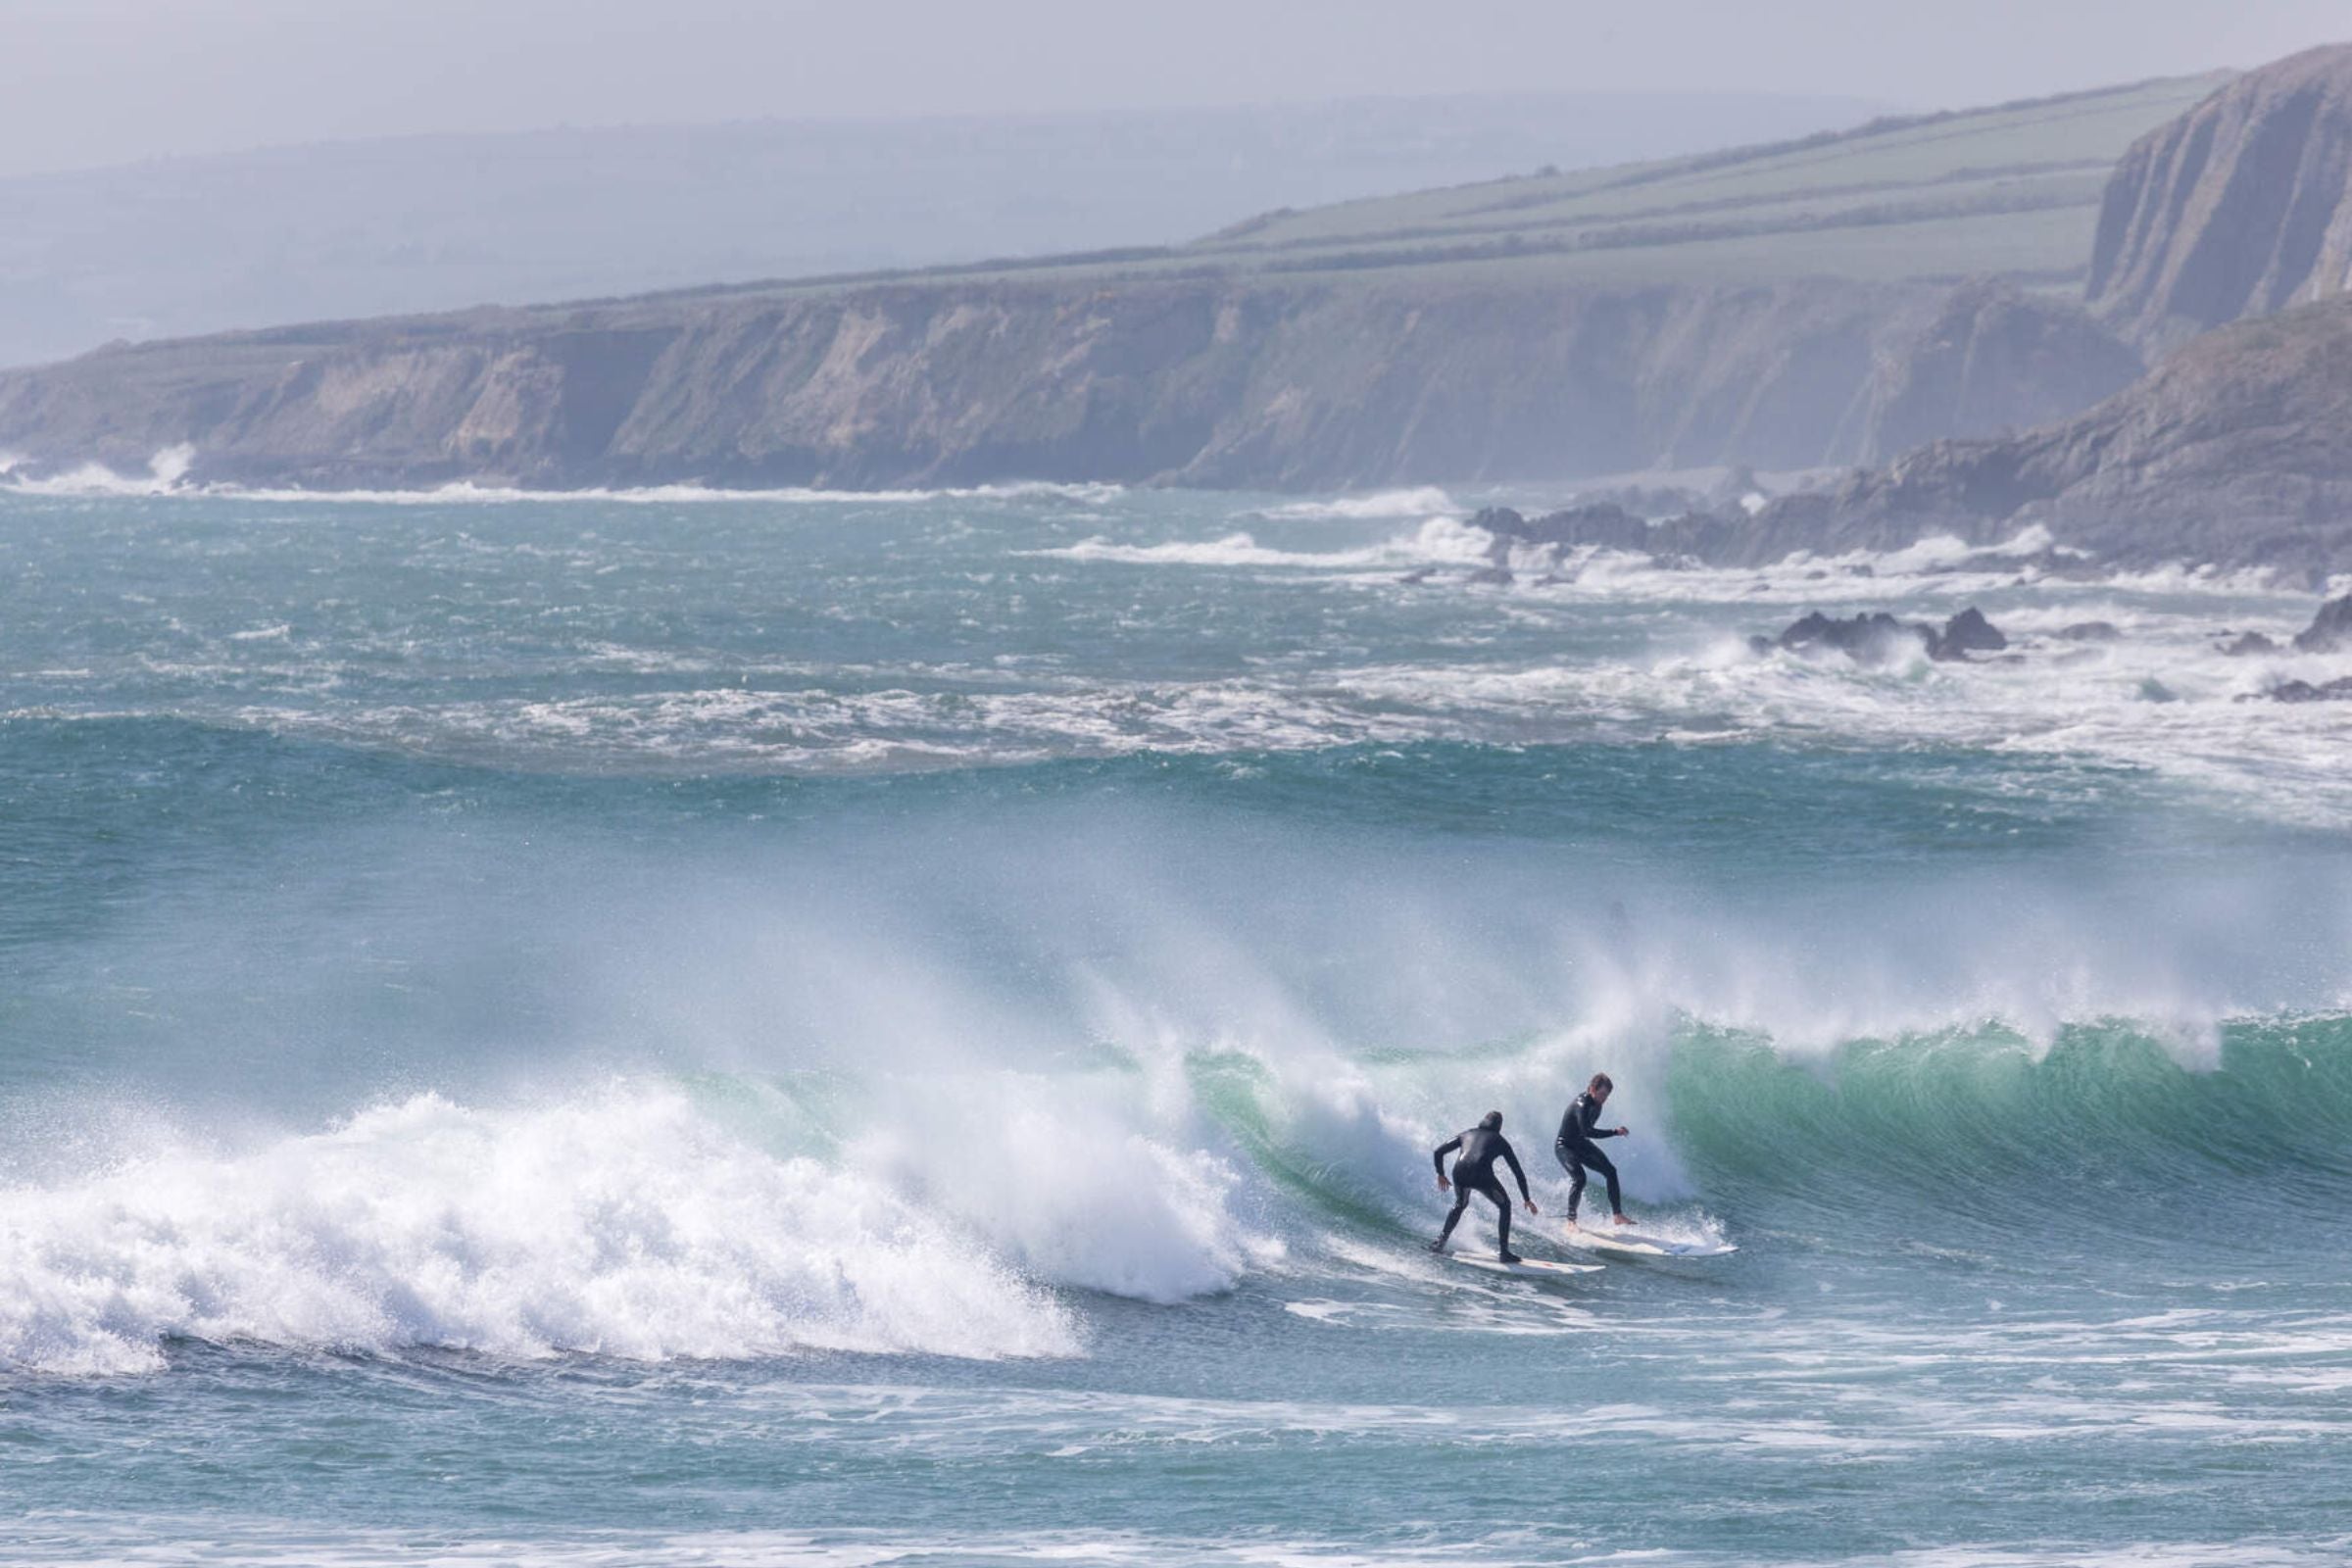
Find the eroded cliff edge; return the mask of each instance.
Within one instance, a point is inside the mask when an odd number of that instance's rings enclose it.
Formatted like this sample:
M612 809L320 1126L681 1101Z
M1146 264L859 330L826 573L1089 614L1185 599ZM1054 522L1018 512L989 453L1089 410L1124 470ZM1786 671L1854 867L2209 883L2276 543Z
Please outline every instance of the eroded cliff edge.
M1931 434L2027 425L2083 406L2133 377L2137 356L2075 309L2002 288L1795 280L1751 287L1570 288L1472 282L1271 282L1211 279L1137 280L1086 288L996 281L662 299L329 325L111 349L50 368L0 376L0 450L52 466L92 461L134 472L164 447L194 447L193 478L328 487L416 485L463 477L548 487L666 482L869 487L1036 478L1293 488L1503 479L1731 462L1785 467L1866 462Z
M2310 50L2247 74L2131 146L2105 189L2086 293L2094 310L2151 349L2161 351L2215 325L2330 297L2352 287L2352 44Z

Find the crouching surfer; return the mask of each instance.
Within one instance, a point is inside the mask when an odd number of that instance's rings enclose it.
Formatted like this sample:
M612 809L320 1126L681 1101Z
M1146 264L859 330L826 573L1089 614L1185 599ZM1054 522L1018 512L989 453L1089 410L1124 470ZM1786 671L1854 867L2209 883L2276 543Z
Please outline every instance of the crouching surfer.
M1540 1212L1530 1194L1524 1171L1511 1146L1501 1135L1501 1112L1490 1110L1476 1127L1457 1135L1433 1151L1439 1190L1454 1192L1453 1204L1431 1250L1444 1251L1474 1192L1486 1197L1497 1209L1498 1257L1505 1264L1521 1261L1509 1249L1512 1204L1493 1169L1497 1158L1508 1165L1531 1215ZM1445 1156L1458 1151L1449 1185Z
M1618 1172L1609 1158L1596 1146L1599 1139L1629 1136L1628 1127L1600 1128L1595 1124L1614 1087L1606 1073L1595 1073L1583 1093L1568 1105L1555 1140L1555 1156L1572 1179L1566 1216L1571 1229L1576 1228L1579 1205L1586 1187L1588 1169L1598 1172L1604 1179L1613 1222L1622 1225L1633 1223L1623 1211Z

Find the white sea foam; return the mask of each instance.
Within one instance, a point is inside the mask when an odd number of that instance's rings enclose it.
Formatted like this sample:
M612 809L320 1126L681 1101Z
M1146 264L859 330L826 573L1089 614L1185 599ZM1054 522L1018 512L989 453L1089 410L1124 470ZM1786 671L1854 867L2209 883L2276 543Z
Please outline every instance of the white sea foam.
M1457 513L1460 509L1446 492L1434 486L1396 489L1331 499L1288 503L1267 509L1266 515L1275 518L1308 520L1356 520L1421 516Z
M20 472L22 459L14 461L0 470L6 489L32 496L159 497L180 493L196 456L194 447L184 444L161 448L150 460L146 475L122 474L94 462L55 475L35 476Z
M234 1152L176 1150L142 1154L96 1178L0 1190L0 1365L70 1374L137 1372L161 1365L163 1342L180 1337L366 1350L435 1345L525 1358L571 1350L640 1358L773 1355L809 1348L980 1356L1072 1354L1081 1348L1075 1319L965 1232L880 1187L808 1158L776 1158L723 1133L673 1093L631 1084L544 1108L500 1112L465 1107L431 1094L368 1111L331 1130Z
M1290 567L1350 570L1442 564L1463 565L1483 563L1492 544L1491 535L1454 517L1431 516L1414 533L1363 547L1327 551L1280 550L1259 545L1252 534L1241 530L1213 540L1177 540L1146 544L1091 538L1073 545L1029 552L1036 556L1103 563L1238 567Z

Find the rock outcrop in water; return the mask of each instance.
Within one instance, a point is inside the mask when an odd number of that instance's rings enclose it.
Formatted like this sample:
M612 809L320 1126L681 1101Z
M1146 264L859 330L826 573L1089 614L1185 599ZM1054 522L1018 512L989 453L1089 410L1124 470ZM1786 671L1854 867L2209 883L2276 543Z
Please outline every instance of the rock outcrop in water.
M2242 75L2192 111L2142 138L2125 155L2105 193L2086 289L2093 308L2142 341L2160 348L2226 322L2329 297L2352 287L2352 44L2311 50Z
M1901 621L1887 612L1860 612L1842 619L1813 611L1784 630L1777 638L1750 637L1749 648L1759 654L1779 650L1806 653L1827 650L1842 653L1859 662L1877 664L1906 653L1923 653L1936 662L1966 662L1972 653L2005 651L2009 640L1973 606L1950 617L1940 630L1925 623Z
M2271 688L2264 695L2275 701L2291 704L2333 701L2352 701L2352 675L2317 684L2299 679L2289 679Z
M2352 646L2352 593L2324 604L2309 626L2292 640L2294 649L2302 653L2332 653Z

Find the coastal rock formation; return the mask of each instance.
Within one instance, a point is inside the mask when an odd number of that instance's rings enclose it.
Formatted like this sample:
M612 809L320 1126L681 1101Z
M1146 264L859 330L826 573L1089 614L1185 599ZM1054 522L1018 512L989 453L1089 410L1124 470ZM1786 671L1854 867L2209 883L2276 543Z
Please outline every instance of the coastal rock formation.
M2192 111L2140 139L2125 156L2106 188L2091 260L2086 298L2099 313L2152 348L2163 349L2214 325L2333 296L2352 286L2352 44L2313 49L2240 76Z
M2074 418L2015 438L1936 442L1827 490L1772 502L1738 538L1728 558L1745 562L1777 560L1795 550L1892 549L1937 533L1984 544L2040 524L2060 543L2116 563L2194 562L2299 568L2321 574L2352 562L2352 296L2221 328L2193 341L2139 383Z
M670 482L873 487L1032 478L1290 488L1513 479L1736 462L1785 468L1869 461L1924 430L1991 430L2079 405L2130 377L2132 355L2082 317L1994 290L1809 279L1759 285L1544 286L1497 281L1311 282L1176 276L1100 282L927 281L829 289L713 291L596 305L343 323L112 348L56 367L0 375L0 449L32 469L97 464L136 473L162 449L192 448L189 479L336 487L417 485L461 478L547 487Z

